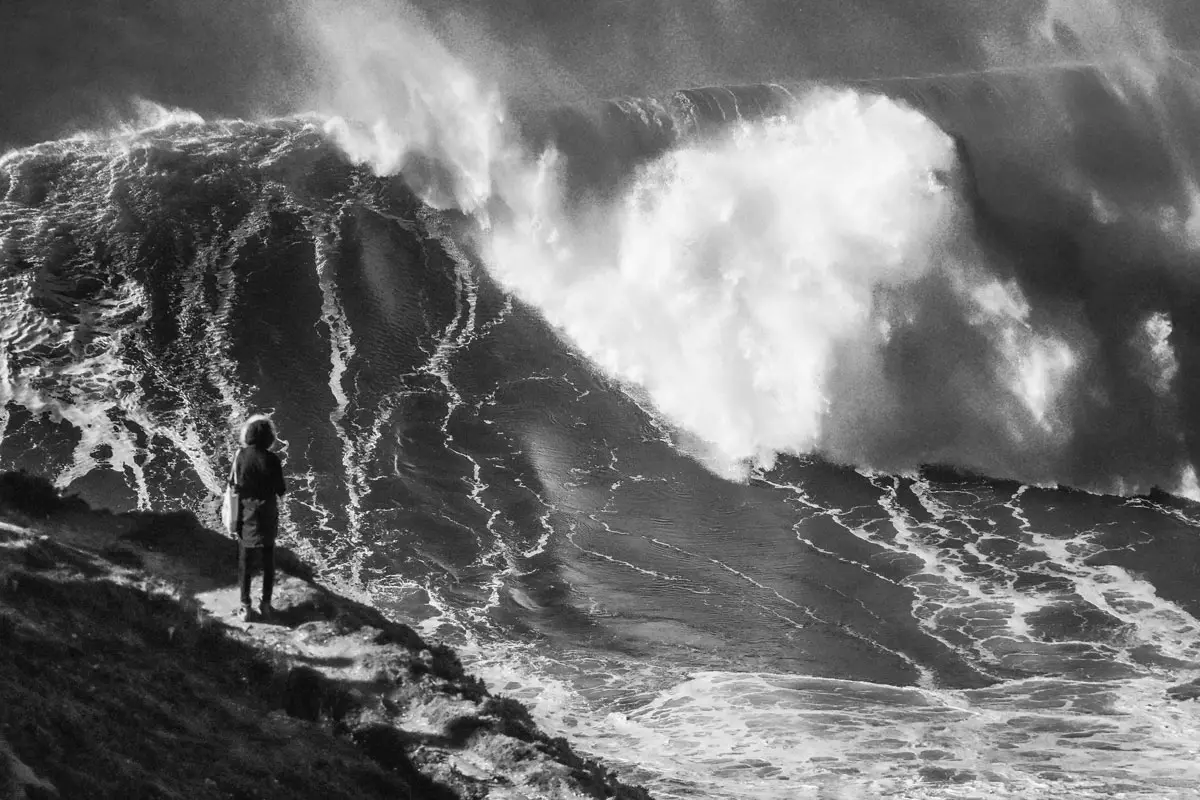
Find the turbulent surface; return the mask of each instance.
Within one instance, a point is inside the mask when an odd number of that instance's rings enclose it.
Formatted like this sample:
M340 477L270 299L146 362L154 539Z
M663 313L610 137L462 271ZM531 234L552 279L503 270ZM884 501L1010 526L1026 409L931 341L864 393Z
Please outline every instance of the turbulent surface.
M916 111L856 91L823 89L800 111L788 111L806 89L767 86L687 92L521 121L520 139L531 153L556 145L561 194L488 196L465 213L418 200L463 195L462 174L430 160L408 160L395 178L354 148L351 128L322 118L210 123L174 115L149 128L47 143L0 158L3 325L0 463L47 472L61 485L111 507L190 507L210 519L237 422L252 410L271 409L280 427L292 489L284 510L289 539L374 603L464 647L494 690L528 699L544 721L664 797L1187 796L1197 782L1200 715L1167 700L1163 689L1200 672L1194 566L1200 554L1191 505L1166 495L1127 500L914 467L936 461L1030 481L1140 490L1181 488L1191 464L1188 252L1166 219L1167 267L1148 259L1144 282L1114 271L1120 258L1154 249L1136 231L1169 189L1121 183L1076 140L1076 162L1113 181L1078 207L1080 185L1049 175L1044 208L1092 209L1067 221L1048 213L1039 239L1003 196L994 141L966 132L966 152ZM766 272L727 279L728 265L776 258L790 228L738 229L775 211L768 203L708 223L735 236L716 245L689 224L717 196L675 191L720 176L749 203L756 193L721 158L756 169L763 195L786 200L763 153L801 167L829 154L822 126L854 125L855 142L877 144L896 124L909 132L921 156L896 156L891 184L864 170L862 191L881 186L913 201L894 229L857 223L830 245L829 281L845 278L844 248L866 244L898 273L862 268L846 289L865 321L787 374L772 342L793 332L787 312L770 325L772 291L709 290L770 280ZM830 377L886 379L896 417L873 418L868 395L841 428L835 403L801 431L771 422L795 410L786 389ZM645 228L633 209L683 227L650 226L672 246L614 272L571 259L590 242L572 239L590 222L628 246ZM945 129L964 106L981 129L989 112L949 79L934 93L958 112L946 112L911 86L881 88L925 106ZM1038 337L1060 338L1084 368L1061 395L1027 376L1051 373ZM639 286L646 263L662 265L663 284L697 305L659 308L607 292ZM747 480L722 479L704 426L710 415L744 437L723 442ZM927 232L946 247L936 264L890 257L874 234L899 247ZM1093 72L1077 80L1087 109L1136 114ZM706 307L739 324L707 332L699 353L679 328ZM655 370L702 366L705 378L669 398ZM661 320L628 341L588 303L602 297L621 325ZM1033 104L1044 83L987 83L1011 101ZM797 286L814 292L811 252L787 251ZM1045 270L1065 238L1083 250L1058 278ZM853 344L878 355L874 371L844 372ZM773 400L733 415L753 387ZM830 431L880 433L880 441L830 437ZM517 165L544 177L554 158ZM1161 129L1147 137L1146 153L1161 153ZM808 449L858 465L839 468ZM655 359L626 360L661 344ZM586 265L602 279L576 281Z

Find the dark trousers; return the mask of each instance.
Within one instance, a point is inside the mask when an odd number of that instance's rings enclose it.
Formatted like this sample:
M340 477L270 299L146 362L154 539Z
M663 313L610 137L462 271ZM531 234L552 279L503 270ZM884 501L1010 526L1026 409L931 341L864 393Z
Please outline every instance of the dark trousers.
M241 602L243 606L251 606L251 582L256 572L261 568L262 576L262 604L270 606L274 581L274 544L257 547L247 547L239 543L239 580L241 591Z

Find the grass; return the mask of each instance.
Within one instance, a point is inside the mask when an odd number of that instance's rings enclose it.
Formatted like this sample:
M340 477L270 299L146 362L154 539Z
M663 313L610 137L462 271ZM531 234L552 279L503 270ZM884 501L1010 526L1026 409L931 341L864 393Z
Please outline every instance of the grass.
M292 720L285 711L312 690L295 673L260 651L228 637L220 625L203 617L194 605L165 586L124 584L87 576L70 565L72 553L52 542L36 542L36 568L17 562L0 568L0 732L18 758L59 789L62 798L371 798L417 796L402 775L408 765L402 751L389 754L386 766L322 727ZM339 710L338 700L318 691L316 713L305 714L313 721ZM47 573L46 561L60 555L59 569Z
M323 647L343 636L351 654L327 658L302 651L287 654L261 633L233 632L206 612L193 593L231 590L234 545L186 512L111 514L89 511L80 500L62 497L48 481L24 473L0 474L0 514L36 531L0 527L0 795L16 782L14 797L236 799L476 798L517 777L540 795L649 800L645 790L623 784L605 768L538 730L527 708L516 700L490 695L482 682L466 673L455 651L442 644L427 644L414 629L383 616L378 609L335 595L311 581L311 569L287 550L277 550L277 566L291 578L276 590L287 602L276 623ZM440 732L407 733L398 722L411 707L454 710ZM452 765L465 748L494 761L494 777L466 776Z

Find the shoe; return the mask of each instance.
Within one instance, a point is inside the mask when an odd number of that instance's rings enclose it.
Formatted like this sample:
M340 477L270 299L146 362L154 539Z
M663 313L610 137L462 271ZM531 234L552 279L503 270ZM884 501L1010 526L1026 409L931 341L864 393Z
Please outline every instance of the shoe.
M253 621L254 617L252 608L248 605L244 605L242 608L242 612L241 617L243 622L249 622Z
M273 607L268 603L260 603L259 612L261 618L268 619L272 617L274 613Z

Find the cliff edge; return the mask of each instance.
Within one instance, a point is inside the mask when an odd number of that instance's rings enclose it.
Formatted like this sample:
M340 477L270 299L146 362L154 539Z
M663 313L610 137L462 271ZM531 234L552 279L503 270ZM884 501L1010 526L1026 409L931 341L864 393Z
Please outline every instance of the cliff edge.
M59 798L293 799L374 798L609 798L649 800L646 790L624 784L607 769L539 730L521 703L495 695L466 672L450 647L425 642L414 630L320 585L300 559L279 547L273 619L245 624L237 614L236 547L229 539L201 526L191 513L108 513L59 495L47 481L24 473L0 473L0 800Z

